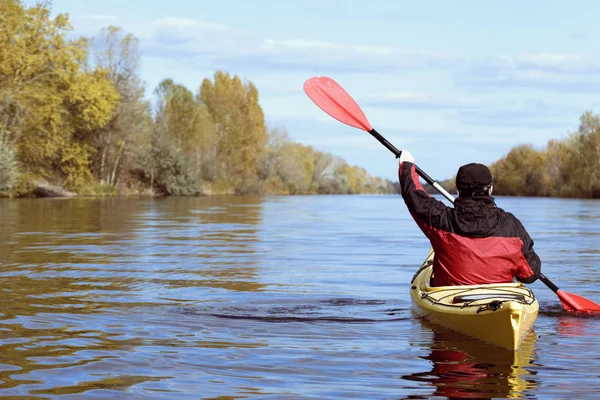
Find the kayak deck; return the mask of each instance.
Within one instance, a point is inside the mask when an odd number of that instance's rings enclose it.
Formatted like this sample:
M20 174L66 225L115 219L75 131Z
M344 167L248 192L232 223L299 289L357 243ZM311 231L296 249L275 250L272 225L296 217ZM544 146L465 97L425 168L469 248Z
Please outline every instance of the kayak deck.
M433 258L433 251L431 251L422 267L413 278L410 291L413 307L418 314L432 322L481 340L513 350L518 349L526 334L533 326L539 309L539 305L532 291L520 283L431 287L430 283L433 272L432 262Z

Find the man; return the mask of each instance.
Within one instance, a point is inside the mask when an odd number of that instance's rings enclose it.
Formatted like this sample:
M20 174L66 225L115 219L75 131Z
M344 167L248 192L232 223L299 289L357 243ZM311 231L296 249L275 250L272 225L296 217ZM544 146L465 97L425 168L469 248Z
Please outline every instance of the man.
M435 254L433 266L434 270L433 286L469 285L512 282L514 278L525 283L531 283L538 279L541 268L540 259L533 249L533 241L517 218L513 215L497 207L491 195L493 190L491 173L485 165L473 163L460 167L457 173L456 182L459 196L454 203L454 208L446 206L443 202L433 198L424 190L415 171L414 158L409 152L403 151L400 158L399 179L403 199L417 224L430 241Z

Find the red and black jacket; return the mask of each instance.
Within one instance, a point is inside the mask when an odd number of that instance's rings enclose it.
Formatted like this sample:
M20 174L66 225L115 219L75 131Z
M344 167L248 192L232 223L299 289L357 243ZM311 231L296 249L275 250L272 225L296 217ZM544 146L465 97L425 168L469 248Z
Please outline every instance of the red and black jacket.
M399 180L403 198L413 218L430 241L435 254L434 261L434 286L483 284L512 282L513 278L525 283L531 283L538 279L541 268L540 259L533 249L533 241L517 218L497 206L491 196L457 198L454 203L454 208L446 206L443 202L433 198L423 189L413 163L403 162L399 169Z

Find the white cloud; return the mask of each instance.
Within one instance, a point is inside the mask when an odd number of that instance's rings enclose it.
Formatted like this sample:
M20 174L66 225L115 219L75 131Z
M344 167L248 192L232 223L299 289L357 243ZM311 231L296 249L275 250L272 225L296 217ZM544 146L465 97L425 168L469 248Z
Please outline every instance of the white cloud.
M600 56L575 53L536 52L497 56L486 60L472 61L443 52L428 52L397 47L362 44L352 45L298 38L287 39L262 37L221 24L217 24L196 19L167 17L148 22L140 21L122 21L108 15L76 16L74 23L78 31L89 36L94 34L109 23L117 23L140 38L143 54L157 62L176 59L181 68L208 71L227 70L245 74L300 72L309 74L362 73L393 74L408 70L419 72L435 70L452 79L455 84L473 89L496 90L520 88L559 92L595 93L600 90ZM386 98L367 100L382 107L386 101L392 107L444 109L470 107L470 99L448 99L389 93Z
M169 17L153 20L152 24L156 27L171 29L181 29L183 30L196 29L217 32L227 32L231 31L227 26L219 24L209 23L197 20L181 18Z
M600 61L597 57L593 57L588 55L576 54L552 53L530 53L513 56L504 55L499 57L497 62L491 62L491 66L499 68L546 72L565 73L569 74L576 73L596 73L600 72Z
M545 130L553 128L566 128L576 124L576 118L582 112L578 107L562 104L549 103L543 100L532 99L528 100L520 100L489 103L482 107L470 109L463 109L459 111L458 116L460 123L468 125L484 126L488 126L511 130L516 132L515 128L543 129Z
M471 63L468 67L455 72L455 82L460 85L472 87L498 89L525 88L548 91L590 93L600 91L600 57L593 55L557 53L528 53L513 56L504 55L480 62Z
M520 98L516 96L511 99L499 99L486 97L478 98L440 93L390 92L379 96L367 97L360 100L361 105L376 107L398 111L402 110L419 111L427 115L433 116L436 111L435 118L453 122L463 125L499 127L514 130L515 127L537 129L558 128L572 125L582 110L578 107L573 105L553 103L535 98ZM438 111L444 111L443 115Z
M483 102L479 99L459 96L453 96L442 94L426 93L404 92L389 92L376 96L371 96L361 99L361 104L372 106L399 109L421 109L425 110L432 109L454 109L471 108L479 106Z
M374 71L381 72L412 68L438 68L452 61L452 56L444 53L413 51L394 47L362 45L346 45L328 42L298 39L277 39L260 37L222 25L208 23L198 20L178 18L161 18L133 33L140 36L144 52L153 57L176 58L180 61L198 67L219 69L242 68L246 70L321 70L367 72Z
M486 71L471 72L465 74L461 74L456 77L455 81L458 85L483 90L489 89L498 90L527 89L533 89L546 92L575 93L598 93L600 90L600 72L597 76L591 77L582 77L575 75L570 75L558 74L535 71L515 71L499 73L493 73Z
M392 56L394 53L394 49L390 47L372 46L353 46L317 41L312 41L296 39L288 40L280 40L266 39L259 49L266 53L272 52L277 54L287 52L296 53L301 52L305 52L322 53L320 52L347 53L364 57L371 56Z
M102 21L113 21L117 19L117 17L116 16L108 15L90 15L86 17L83 18L87 18L91 20Z

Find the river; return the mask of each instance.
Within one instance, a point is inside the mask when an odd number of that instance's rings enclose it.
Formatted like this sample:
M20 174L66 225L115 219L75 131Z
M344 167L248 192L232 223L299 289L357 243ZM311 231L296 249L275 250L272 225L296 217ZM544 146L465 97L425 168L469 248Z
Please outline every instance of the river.
M594 399L600 392L600 318L570 315L563 311L557 296L539 282L531 285L541 304L534 330L516 354L429 325L413 315L408 291L410 279L428 252L428 242L410 218L400 196L354 196L308 196L70 199L0 199L0 397L52 399L222 399L245 398L276 399L384 399L475 398ZM498 205L519 217L535 241L535 248L543 262L543 272L562 289L600 302L600 201L587 200L497 197Z

